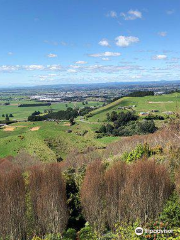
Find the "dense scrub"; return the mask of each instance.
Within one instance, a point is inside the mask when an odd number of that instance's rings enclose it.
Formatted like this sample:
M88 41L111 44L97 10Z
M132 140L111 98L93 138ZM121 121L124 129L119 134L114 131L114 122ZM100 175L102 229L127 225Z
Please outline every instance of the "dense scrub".
M180 126L178 122L174 122L169 127L148 136L143 136L129 137L116 143L109 149L104 150L105 154L102 154L94 149L89 149L82 154L75 152L69 156L67 160L54 164L43 164L37 160L23 152L16 158L11 157L0 160L0 202L1 206L0 217L1 224L0 229L0 238L10 240L38 240L42 239L51 240L94 240L108 240L112 239L117 240L122 239L126 240L145 239L178 239L180 236L179 230L180 208L180 166L179 149ZM146 234L140 238L135 235L134 231L137 226L141 226L148 229L173 229L174 233L159 237ZM116 158L112 157L117 154Z
M110 114L107 114L107 120L113 122L113 126L112 124L102 125L99 130L98 133L102 133L101 134L111 136L109 135L116 136L131 136L137 134L142 134L153 133L156 131L156 127L154 122L151 118L151 120L137 121L138 120L138 116L134 114L134 113L130 111L126 112L122 112L118 113L114 111ZM99 136L100 137L102 135L99 135Z

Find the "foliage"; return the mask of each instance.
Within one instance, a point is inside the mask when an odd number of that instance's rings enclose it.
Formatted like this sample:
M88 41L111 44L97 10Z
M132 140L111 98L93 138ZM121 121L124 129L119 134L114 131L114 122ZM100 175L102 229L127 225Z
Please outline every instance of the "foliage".
M173 230L173 232L169 233L154 233L152 234L143 232L145 233L139 238L143 240L145 239L152 240L156 239L158 240L175 239L179 239L177 238L179 235L180 231L178 229L172 228L168 222L156 221L152 221L148 223L144 226L144 229L151 230Z
M68 206L70 213L68 224L69 229L70 228L73 228L77 230L80 230L84 225L85 221L83 216L80 202L79 189L79 184L78 175L80 179L81 177L81 176L75 173L75 169L71 168L68 168L64 173L64 174L66 181L66 188L67 200ZM83 171L82 174L84 174Z
M121 224L116 224L115 229L115 234L116 238L112 239L114 240L118 239L125 240L139 240L139 238L135 233L135 229L140 226L138 222L136 222L132 225L129 225L125 223Z
M140 132L144 134L149 133L154 133L156 131L156 127L154 121L152 120L144 120L144 121L139 123L139 128Z
M81 116L87 115L89 113L93 110L94 110L94 108L86 106L87 107L83 107L85 108L80 109L79 114Z
M129 136L137 134L141 134L152 133L156 131L156 129L155 124L153 120L145 120L141 122L139 122L137 121L138 117L137 115L130 111L126 112L120 112L118 115L118 113L114 111L110 114L107 114L107 121L112 121L113 123L113 125L109 124L101 126L98 132L106 135L121 136Z
M163 150L161 146L157 146L153 148L149 148L151 147L146 143L145 144L141 144L137 145L137 147L133 150L130 152L124 152L121 158L123 159L121 160L128 162L132 162L136 160L140 159L144 156L145 157L149 157L153 155L162 153Z
M76 240L76 230L71 228L69 228L63 235L63 240Z
M93 230L87 222L86 225L86 226L80 230L79 235L79 239L82 240L96 240L98 239L97 236L93 231Z
M179 227L180 219L180 200L176 193L174 193L167 202L160 216L160 220L162 220L164 222L168 222L170 227Z
M19 107L31 107L44 106L51 106L51 103L32 103L28 104L21 104L17 106Z
M152 91L137 91L133 92L129 94L128 93L128 97L141 97L150 96L154 96L154 92Z

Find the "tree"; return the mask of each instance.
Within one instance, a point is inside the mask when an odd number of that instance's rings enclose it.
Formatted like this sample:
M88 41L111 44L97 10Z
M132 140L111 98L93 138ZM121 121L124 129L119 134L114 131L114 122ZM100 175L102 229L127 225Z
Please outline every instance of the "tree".
M11 114L10 112L9 117L14 117L12 113Z
M106 205L107 217L108 223L112 230L114 228L116 223L121 222L128 217L124 214L126 214L126 210L127 204L125 194L124 195L127 182L127 177L129 173L129 169L127 164L123 162L119 161L111 166L107 171L105 175L106 189Z
M104 125L102 125L99 130L100 133L106 133L106 126Z
M151 220L155 219L162 210L165 202L170 196L172 194L173 188L168 171L164 165L160 164L156 164L155 161L149 160L140 160L131 165L131 171L130 171L126 187L127 202L129 203L129 211L130 219L133 223L138 219L143 223L147 222L147 220Z
M71 126L75 124L74 119L72 116L69 121Z
M0 177L0 204L1 208L0 215L0 238L5 239L9 236L9 239L24 239L25 237L25 186L23 177L21 171L17 168L11 168L9 171L5 172L1 172Z
M86 173L81 189L81 203L83 208L83 212L86 220L93 226L94 230L100 233L100 232L104 230L105 225L106 221L105 206L105 192L104 171L104 167L101 161L95 161L89 165L86 171Z
M2 117L5 117L4 113L3 115L2 113Z
M117 112L113 111L111 114L110 119L112 122L116 121L118 117Z
M64 180L62 176L60 165L57 163L53 164L49 164L38 166L31 167L29 180L30 184L30 193L32 201L32 206L34 214L36 234L43 235L47 233L54 233L52 234L60 233L62 234L66 227L68 219L68 215L66 193L66 188Z
M145 120L141 123L139 123L140 132L145 133L154 133L156 131L156 127L154 121L152 120Z
M6 114L5 121L8 122L9 122L9 118L8 114Z

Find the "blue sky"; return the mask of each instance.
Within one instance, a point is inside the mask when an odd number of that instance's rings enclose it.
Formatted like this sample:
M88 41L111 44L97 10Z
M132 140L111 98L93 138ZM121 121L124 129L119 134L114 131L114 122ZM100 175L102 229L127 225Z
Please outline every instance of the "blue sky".
M52 84L71 83L126 82L139 81L180 80L180 0L127 0L125 1L115 0L9 0L0 0L0 27L1 31L0 42L0 87L17 86L28 86Z

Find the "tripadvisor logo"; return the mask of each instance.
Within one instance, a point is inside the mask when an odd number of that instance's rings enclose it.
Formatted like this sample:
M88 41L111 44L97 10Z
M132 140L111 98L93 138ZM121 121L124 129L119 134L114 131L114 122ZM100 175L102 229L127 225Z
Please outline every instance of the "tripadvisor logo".
M142 235L143 233L143 228L139 227L138 226L135 230L136 235Z

